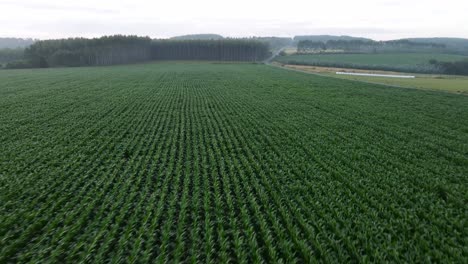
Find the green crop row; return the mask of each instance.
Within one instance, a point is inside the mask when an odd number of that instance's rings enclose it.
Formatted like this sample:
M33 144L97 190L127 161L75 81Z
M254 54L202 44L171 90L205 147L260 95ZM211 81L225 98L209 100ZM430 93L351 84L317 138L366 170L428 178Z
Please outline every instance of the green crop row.
M131 262L135 263L172 262L249 263L384 262L462 262L466 257L466 218L468 159L468 96L394 88L310 75L254 64L195 63L168 63L92 68L35 70L16 70L0 72L0 137L2 148L0 155L0 262Z

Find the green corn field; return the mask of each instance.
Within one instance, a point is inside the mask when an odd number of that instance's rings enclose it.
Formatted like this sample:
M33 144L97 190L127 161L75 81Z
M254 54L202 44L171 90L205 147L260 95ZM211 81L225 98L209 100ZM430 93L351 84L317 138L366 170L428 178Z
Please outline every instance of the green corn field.
M75 263L165 263L294 263L421 262L464 263L468 258L467 242L468 166L468 96L382 86L292 72L260 64L192 62L164 62L121 66L0 71L0 263Z

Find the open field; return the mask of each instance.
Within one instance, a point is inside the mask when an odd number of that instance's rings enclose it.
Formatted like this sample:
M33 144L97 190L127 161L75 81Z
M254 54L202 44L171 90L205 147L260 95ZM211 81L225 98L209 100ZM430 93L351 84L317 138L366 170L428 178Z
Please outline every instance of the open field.
M394 88L312 75L257 64L195 63L161 63L106 67L0 71L0 139L2 146L0 156L0 262L19 262L163 262L252 263L264 261L272 263L347 262L443 262L462 263L467 256L466 214L468 175L468 96L422 90Z
M439 61L450 62L468 59L468 56L445 54L421 53L383 53L381 54L318 54L296 55L281 56L276 58L276 61L288 64L295 64L317 66L334 67L349 68L368 69L410 72L429 72L436 71L433 66L428 62L432 59Z
M419 76L413 79L400 79L380 77L347 76L339 76L344 79L369 82L388 85L406 87L410 88L423 89L445 91L454 93L458 93L468 95L468 77L457 77Z
M442 91L468 95L468 77L463 76L443 75L416 74L416 78L412 79L404 79L380 77L353 76L345 75L337 75L336 72L340 71L362 73L387 74L402 74L397 72L379 71L352 69L313 66L293 65L286 65L274 64L274 65L307 72L315 73L326 76L357 81L367 82L371 83L402 87L438 91Z

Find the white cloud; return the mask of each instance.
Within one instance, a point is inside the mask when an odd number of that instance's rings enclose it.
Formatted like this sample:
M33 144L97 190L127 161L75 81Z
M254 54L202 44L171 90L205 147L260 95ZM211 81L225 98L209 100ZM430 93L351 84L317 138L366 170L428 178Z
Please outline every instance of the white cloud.
M154 37L167 37L182 34L205 33L217 33L229 36L275 35L290 36L301 34L343 34L356 35L381 39L387 39L411 36L441 36L468 37L468 17L465 13L468 8L468 0L446 0L442 3L434 0L416 0L412 1L394 0L317 1L305 0L274 1L258 0L217 1L213 0L184 1L116 0L15 0L0 0L0 36L52 38L80 36L91 37L118 33L129 34L148 35Z

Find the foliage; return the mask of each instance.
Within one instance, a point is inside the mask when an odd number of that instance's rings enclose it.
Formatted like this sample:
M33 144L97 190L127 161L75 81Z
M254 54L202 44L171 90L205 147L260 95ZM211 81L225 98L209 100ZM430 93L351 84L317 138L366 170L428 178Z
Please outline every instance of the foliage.
M203 60L260 61L267 57L269 53L267 44L259 41L240 39L202 40L152 40L146 37L128 36L117 35L91 39L80 38L38 41L25 50L25 58L35 67L41 68L63 66L94 66L122 64L155 60Z
M442 70L442 72L446 74L463 75L468 75L468 59L463 60L459 61L447 62L440 62L434 59L430 61L430 64L434 65Z
M20 60L24 58L24 50L20 48L13 49L7 48L5 49L0 49L0 64L10 62L17 60Z
M367 38L358 37L346 36L323 35L304 35L302 36L296 36L292 39L296 42L307 40L315 42L326 42L331 40L348 41L354 40L367 41L372 41L371 39Z
M16 60L6 63L6 64L4 68L7 69L22 69L33 68L33 66L29 61L25 60Z
M331 50L339 50L347 52L361 52L370 53L396 51L403 52L424 52L441 51L445 49L445 45L443 44L416 42L412 42L408 40L375 41L371 40L366 40L355 39L351 40L329 40L325 42L308 40L300 40L297 45L297 53L305 53L314 51Z
M468 55L468 39L464 38L447 38L440 37L436 38L412 38L406 39L412 42L430 43L434 43L444 45L446 46L446 50L447 52L463 54Z
M309 75L256 64L202 63L177 63L173 62L100 68L95 67L0 71L0 137L2 144L0 155L0 263L50 262L55 263L141 263L158 262L183 263L289 263L410 262L463 263L466 258L466 218L468 161L468 97L443 93L394 88Z
M417 53L385 53L383 54L310 54L292 55L275 58L278 62L290 64L346 68L352 68L374 70L381 70L405 72L424 73L445 73L438 65L430 64L430 60L435 60L447 62L451 62L466 59L466 56L449 54Z
M200 60L235 61L260 61L268 57L269 53L268 44L260 41L243 39L224 39L222 40L154 40L151 45L151 57L155 60Z
M129 63L150 60L150 39L146 37L128 36L116 35L92 39L78 38L38 41L25 50L25 57L30 61L33 66L42 68L46 67L65 66L89 66L108 65Z
M327 48L326 44L323 42L317 42L309 40L301 40L303 41L299 41L297 45L297 52L300 53L306 53L306 52L318 50L319 51L326 50Z
M253 37L252 40L256 40L267 43L271 51L275 52L285 47L293 44L293 42L291 38L283 37Z

